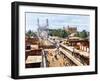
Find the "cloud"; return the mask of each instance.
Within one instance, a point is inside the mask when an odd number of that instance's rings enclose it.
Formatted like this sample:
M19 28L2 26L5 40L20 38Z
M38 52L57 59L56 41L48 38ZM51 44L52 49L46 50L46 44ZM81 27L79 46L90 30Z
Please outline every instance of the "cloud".
M61 29L64 25L65 27L69 25L73 26L77 26L79 30L80 30L84 29L89 30L90 18L89 16L79 15L69 15L55 14L49 14L35 13L26 13L26 30L32 29L32 30L36 31L37 27L38 29L37 25L37 21L38 17L40 21L40 25L41 25L46 23L46 19L50 20L49 21L49 27L52 28L60 28L61 26Z

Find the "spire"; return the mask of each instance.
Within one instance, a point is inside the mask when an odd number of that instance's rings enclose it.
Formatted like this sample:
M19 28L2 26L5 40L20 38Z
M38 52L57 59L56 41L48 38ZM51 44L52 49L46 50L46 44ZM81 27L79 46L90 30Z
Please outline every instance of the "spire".
M46 19L47 27L49 24L48 23L48 19Z
M38 28L39 26L39 19L38 17L37 22Z

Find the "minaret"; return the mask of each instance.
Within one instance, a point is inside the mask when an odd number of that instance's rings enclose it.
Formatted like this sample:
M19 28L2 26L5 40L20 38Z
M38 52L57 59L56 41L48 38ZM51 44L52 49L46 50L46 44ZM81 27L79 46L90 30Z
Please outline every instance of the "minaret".
M37 22L38 30L37 28L38 33L38 37L40 37L40 27L39 22L39 18L37 18Z
M39 19L38 17L37 22L38 27L40 27L39 23Z
M48 21L48 19L46 19L47 26L49 26Z

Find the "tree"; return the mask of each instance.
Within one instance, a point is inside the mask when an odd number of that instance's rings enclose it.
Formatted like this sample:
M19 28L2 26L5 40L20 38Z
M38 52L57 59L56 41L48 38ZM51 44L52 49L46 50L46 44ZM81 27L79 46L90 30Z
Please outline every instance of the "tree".
M55 36L62 37L63 38L68 37L69 33L64 30L60 29L50 29L49 32L50 37L51 36Z
M67 32L64 30L62 30L63 34L62 33L62 38L68 37L68 32Z
M30 30L27 32L26 31L26 36L30 37L33 36L35 37L36 36L35 32L34 32Z
M75 36L78 37L80 37L80 33L78 31Z
M84 38L86 38L88 35L86 31L87 30L83 30L83 31L79 33L79 37Z

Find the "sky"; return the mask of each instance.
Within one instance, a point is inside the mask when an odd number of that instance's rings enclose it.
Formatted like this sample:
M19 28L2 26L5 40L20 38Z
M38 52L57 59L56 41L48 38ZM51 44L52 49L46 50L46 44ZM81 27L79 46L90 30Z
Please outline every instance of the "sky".
M39 19L39 24L42 26L46 24L46 19L48 19L49 24L48 28L51 29L62 29L63 27L67 28L68 26L73 27L77 27L77 30L80 31L84 30L89 31L90 25L90 16L89 15L85 15L73 14L58 14L44 13L40 13L26 12L25 14L26 20L26 24L25 22L26 26L26 31L31 30L35 32L36 32L38 27L37 23L37 19Z

